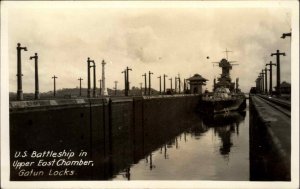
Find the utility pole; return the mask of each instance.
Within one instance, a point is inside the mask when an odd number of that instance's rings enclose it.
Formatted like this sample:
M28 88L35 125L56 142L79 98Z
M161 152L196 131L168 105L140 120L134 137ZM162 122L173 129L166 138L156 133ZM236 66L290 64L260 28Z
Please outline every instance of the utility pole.
M150 71L148 72L149 76L149 90L148 93L150 97L151 94L151 75L154 74Z
M39 91L39 87L38 72L38 55L36 52L35 55L30 57L30 60L33 59L35 60L35 97L36 101L38 99L40 99Z
M54 79L54 91L53 95L55 98L56 94L56 79L59 78L54 75L52 78Z
M127 91L126 93L127 89L127 75L126 68L125 70L120 73L124 73L124 94L126 97Z
M128 96L130 88L129 83L129 71L132 71L132 69L127 67L126 70L126 82L127 80L126 85L127 85L126 96Z
M278 51L277 49L276 53L272 53L271 56L274 56L275 54L276 58L277 72L277 88L276 86L277 91L277 95L281 96L279 95L281 95L280 82L280 56L283 55L281 56L285 56L287 55L283 52L284 53L280 53L279 49Z
M17 100L23 100L22 82L22 78L23 74L22 74L21 57L21 50L27 51L27 47L21 47L21 44L19 43L17 43Z
M161 76L157 77L159 78L159 89L161 95Z
M270 66L269 71L270 71L270 75L269 84L270 82L269 87L269 94L272 95L272 66L276 66L276 64L272 63L272 62L271 60L269 64L266 64L267 67L269 65Z
M145 86L144 91L144 95L148 94L147 93L147 81L146 77L147 79L147 74L146 73L142 75L144 78Z
M165 78L168 77L168 76L164 74L163 76L164 80L164 95L166 92L166 83Z
M117 94L117 85L118 81L114 81L115 85L115 97Z
M79 88L80 88L79 95L80 96L82 96L81 90L82 88L81 82L83 79L81 77L78 79L80 83Z

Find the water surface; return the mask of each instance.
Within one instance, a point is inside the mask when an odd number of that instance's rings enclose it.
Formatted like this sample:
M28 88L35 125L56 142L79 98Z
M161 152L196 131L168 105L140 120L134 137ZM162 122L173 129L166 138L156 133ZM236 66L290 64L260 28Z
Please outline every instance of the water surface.
M248 111L241 113L235 113L219 115L212 118L191 118L193 121L189 128L150 153L136 163L129 166L114 176L112 180L236 180L244 181L249 180L249 122Z

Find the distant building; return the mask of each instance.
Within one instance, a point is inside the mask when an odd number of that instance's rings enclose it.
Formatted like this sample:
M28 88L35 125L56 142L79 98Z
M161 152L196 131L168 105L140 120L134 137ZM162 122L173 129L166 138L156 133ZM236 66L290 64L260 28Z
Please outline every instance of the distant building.
M188 79L187 79L189 82L190 86L190 90L191 94L202 94L202 86L205 85L206 85L206 81L208 81L208 80L204 78L200 75L199 74L195 74L195 75Z
M291 84L284 81L283 81L280 86L281 89L281 93L284 94L291 94Z

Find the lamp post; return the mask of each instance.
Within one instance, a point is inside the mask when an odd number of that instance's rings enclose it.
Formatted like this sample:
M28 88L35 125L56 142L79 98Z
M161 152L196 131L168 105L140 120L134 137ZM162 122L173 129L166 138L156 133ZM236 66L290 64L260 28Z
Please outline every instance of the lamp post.
M30 60L33 59L35 60L35 97L36 101L38 99L40 99L39 90L39 86L38 71L38 55L36 52L35 55L30 57Z
M285 39L287 37L291 37L292 33L290 32L288 33L283 33L281 37L283 39Z
M151 94L151 75L154 74L150 71L148 72L149 76L149 84L148 93L150 97Z
M106 63L103 59L102 62L102 88L101 93L102 91L102 96L106 95L107 93L105 85L105 67Z
M127 67L126 70L126 82L127 80L126 85L127 87L126 94L124 95L128 96L130 88L129 83L129 71L132 71L132 69Z
M157 77L159 78L159 89L161 95L161 76Z
M181 81L179 73L178 76L178 81L179 85L178 83L179 91L179 95L181 92Z
M168 79L170 80L170 91L172 95L172 78Z
M184 94L186 94L186 79L184 79Z
M264 73L265 75L265 94L269 93L268 92L267 85L267 73L268 69L265 67Z
M87 97L90 98L91 96L91 88L90 75L90 71L92 59L91 61L90 57L88 57L87 62Z
M164 80L164 95L166 92L166 83L165 78L168 77L168 76L164 74L163 76Z
M148 94L147 93L147 74L146 73L142 75L144 78L145 86L144 91L144 95Z
M276 66L276 64L272 63L272 62L271 60L269 64L266 64L267 67L269 65L270 66L269 70L270 72L269 87L269 94L272 95L272 66Z
M177 92L177 80L178 78L176 76L174 80L175 84L175 90L174 88L176 94Z
M115 85L115 97L117 94L117 85L118 81L114 81Z
M143 83L138 83L140 84L140 88L141 94L142 96L142 87Z
M126 68L125 70L120 73L124 73L124 94L126 97L127 91L126 93L127 89L127 75Z
M100 80L102 79L98 80L100 84L99 89L100 87L99 91L101 92L99 94L101 97L102 93L102 80Z
M260 81L259 77L255 80L256 84L256 86L257 92L260 88Z
M54 75L52 78L54 79L54 91L53 95L55 98L56 94L56 79L59 78Z
M21 50L27 51L27 47L21 47L21 45L19 42L17 45L17 100L23 100L22 82L22 78L23 74L22 74L21 57Z
M279 95L281 95L280 82L280 56L286 56L286 54L281 52L281 54L279 50L277 50L276 53L272 53L271 56L274 56L275 54L276 58L277 72L277 87L276 85L277 95L281 96Z
M93 97L96 97L96 65L94 60L89 61L93 63L94 64L90 67L93 67Z
M264 85L264 76L265 74L263 69L261 73L260 72L261 76L261 80L262 86L261 84L262 88L262 91L260 92L264 93L265 86Z
M81 83L83 79L81 77L78 79L80 84L79 85L80 91L79 92L79 96L82 96L82 92L81 91L82 88L81 85L82 87Z

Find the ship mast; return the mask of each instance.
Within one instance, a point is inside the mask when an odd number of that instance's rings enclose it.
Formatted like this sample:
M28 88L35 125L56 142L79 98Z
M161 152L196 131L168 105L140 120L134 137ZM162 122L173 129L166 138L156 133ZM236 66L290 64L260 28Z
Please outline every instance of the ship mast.
M222 52L225 52L226 54L226 60L229 61L228 58L228 52L234 52L232 51L228 51L226 47L226 50Z

